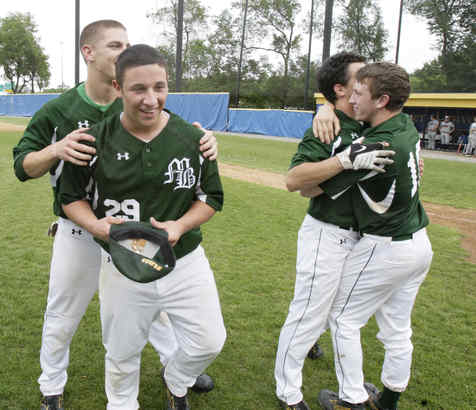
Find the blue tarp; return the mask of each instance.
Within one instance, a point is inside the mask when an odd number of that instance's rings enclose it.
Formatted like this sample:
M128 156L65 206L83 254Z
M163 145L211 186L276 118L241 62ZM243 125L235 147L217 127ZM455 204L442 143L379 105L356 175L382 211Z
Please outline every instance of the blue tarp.
M229 93L170 93L166 102L166 107L181 117L185 120L190 122L199 121L204 128L219 131L225 131L227 127L229 97Z
M189 93L170 93L166 102L166 108L167 108L189 122L198 121L206 128L221 131L226 130L228 117L228 113L229 93L205 93L201 94ZM4 95L0 96L0 116L32 116L43 104L59 95L59 94L19 94L15 95Z
M17 94L13 95L0 95L0 116L23 116L30 117L46 102L58 96L58 94Z
M229 99L229 93L170 93L167 99L166 107L189 122L198 121L206 128L217 131L225 131L287 137L302 138L305 132L312 124L313 111L262 110L258 109L228 109ZM16 95L0 95L0 116L31 116L46 102L58 96L59 94L20 94Z
M309 111L264 110L248 109L229 109L229 124L228 131L233 132L258 134L298 138L302 138L305 132L312 124L313 112Z

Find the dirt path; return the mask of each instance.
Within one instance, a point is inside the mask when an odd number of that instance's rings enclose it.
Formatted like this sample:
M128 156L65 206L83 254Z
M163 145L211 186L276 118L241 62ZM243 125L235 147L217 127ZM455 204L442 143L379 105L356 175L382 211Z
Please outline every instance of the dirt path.
M21 125L12 124L4 121L2 120L0 120L0 131L23 131L25 128L25 126Z
M449 206L433 204L428 202L423 202L425 209L432 223L456 229L463 234L462 245L470 254L468 260L472 263L476 264L476 210L466 209L459 209ZM272 187L281 189L285 189L284 176L279 174L222 163L219 163L220 174L224 176L247 181Z

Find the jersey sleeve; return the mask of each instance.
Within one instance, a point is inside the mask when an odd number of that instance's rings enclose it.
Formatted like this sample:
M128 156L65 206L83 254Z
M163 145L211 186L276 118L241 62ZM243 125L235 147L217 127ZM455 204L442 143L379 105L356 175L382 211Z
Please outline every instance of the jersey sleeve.
M60 203L66 205L76 201L88 199L89 187L92 176L92 170L90 165L86 166L79 166L68 162L64 164L61 176L61 181L59 193Z
M294 155L291 160L291 165L290 163L289 170L303 163L310 162L317 162L330 158L332 149L331 145L325 144L321 142L318 138L314 137L313 132L311 127L306 132L301 142L299 143L297 152Z
M34 114L17 145L13 148L14 170L15 174L20 181L25 181L32 178L25 172L23 166L24 157L31 152L36 152L43 149L55 141L56 130L52 122L51 122L47 107L43 107Z
M195 189L197 199L205 203L211 207L216 211L221 211L223 206L224 196L222 185L219 175L217 161L211 161L200 155L200 161L201 165L200 170L200 182Z

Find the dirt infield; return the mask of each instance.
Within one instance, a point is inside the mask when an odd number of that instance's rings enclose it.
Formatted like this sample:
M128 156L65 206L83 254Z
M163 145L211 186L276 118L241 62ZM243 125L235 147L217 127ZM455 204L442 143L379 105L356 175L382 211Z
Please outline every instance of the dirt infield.
M476 234L476 210L466 209L458 209L453 207L424 202L425 209L432 223L456 229L463 235L462 242L462 247L469 252L469 256L468 260L472 263L476 264ZM285 189L284 176L275 173L233 165L223 163L219 163L220 174L224 176L255 183L280 189ZM0 119L0 131L22 131L25 127L21 125L12 124Z
M463 235L462 241L462 245L469 253L468 261L472 263L476 264L476 235L473 234L476 230L476 210L466 209L459 209L449 206L435 204L427 202L423 202L426 211L432 223L456 229ZM279 174L227 164L219 163L220 174L224 176L264 185L285 190L284 176Z
M4 120L0 120L0 131L23 131L25 128L26 127L22 125L18 125L6 122Z

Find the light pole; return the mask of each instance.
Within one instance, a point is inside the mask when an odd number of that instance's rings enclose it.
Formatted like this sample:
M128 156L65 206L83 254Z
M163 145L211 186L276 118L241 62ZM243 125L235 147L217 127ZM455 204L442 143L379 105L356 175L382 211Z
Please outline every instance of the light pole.
M400 41L401 29L402 18L403 4L403 0L401 0L400 4L399 19L398 27L397 42L396 49L395 64L398 64L399 54Z
M306 76L305 83L304 104L304 108L305 110L307 106L307 102L309 83L310 72L311 58L312 38L313 30L313 26L314 4L314 0L312 0L311 5L310 27L309 30L309 43L307 61Z
M62 41L60 41L61 60L61 90L65 89L64 88L63 68L63 48L64 42Z

